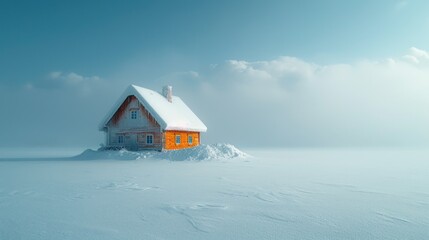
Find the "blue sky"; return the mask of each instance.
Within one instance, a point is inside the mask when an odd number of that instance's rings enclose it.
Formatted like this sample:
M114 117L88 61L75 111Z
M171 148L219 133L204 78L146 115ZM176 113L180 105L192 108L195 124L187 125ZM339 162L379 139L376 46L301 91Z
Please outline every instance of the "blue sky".
M413 120L399 120L386 132L361 136L361 131L353 131L353 119L345 116L341 122L350 123L335 136L331 135L335 128L329 122L341 110L330 110L324 118L325 124L319 125L310 119L321 115L300 115L299 106L306 107L312 113L323 106L311 110L311 101L324 102L333 90L307 96L310 88L303 88L301 79L317 82L327 77L320 75L320 68L335 72L327 74L338 81L338 88L354 92L356 85L341 86L342 80L357 79L372 71L384 81L392 80L385 76L415 75L417 79L426 79L427 65L412 66L404 59L416 58L420 62L425 61L429 40L429 14L429 1L404 1L91 1L1 1L0 6L0 78L1 108L5 114L0 123L3 133L14 136L0 142L4 146L62 145L67 146L96 145L103 139L96 131L98 121L125 88L132 83L152 88L159 88L166 83L173 84L176 93L186 100L210 127L206 137L208 142L229 141L248 146L269 145L301 146L350 145L402 145L412 139L413 144L419 145L427 140L417 127L407 129ZM251 138L244 134L228 135L228 131L240 127L240 120L230 126L228 120L216 119L218 115L246 116L251 112L277 118L269 124L277 124L281 135L271 137L273 132L260 130L261 137L274 138L273 142ZM358 128L375 129L384 124L372 117L371 104L363 104L366 125L359 125ZM266 96L276 95L277 85L270 86L263 76L254 73L268 73L270 81L280 81L285 90L273 104ZM207 112L207 106L215 107L218 98L229 100L234 108L217 108L218 114ZM257 109L242 109L238 103L247 97L262 105ZM370 95L373 82L358 84L363 96ZM399 83L390 89L405 85L413 90L426 88L409 82ZM377 64L387 59L403 65L391 68ZM295 105L282 105L291 94L301 101ZM288 72L278 75L273 69L280 64ZM366 101L376 102L384 96L378 93ZM59 142L60 130L70 137ZM416 102L404 104L403 109L410 109ZM377 86L381 92L386 92L383 83ZM397 128L404 132L398 135L392 133ZM342 99L350 104L358 100ZM344 64L348 70L337 70ZM309 126L315 126L314 131L308 132ZM381 107L389 109L397 103ZM287 120L292 114L299 117ZM425 116L416 116L425 121ZM253 121L248 128L258 123ZM391 96L398 93L388 91ZM50 118L51 113L58 118ZM409 100L406 94L401 97Z
M2 82L19 83L43 77L48 72L58 69L78 72L85 75L101 75L107 77L114 76L123 66L136 61L147 61L148 75L154 77L173 71L198 68L229 59L265 60L284 55L289 55L323 63L333 63L366 58L375 58L401 54L406 49L412 46L425 47L429 41L429 32L424 30L429 23L427 12L429 5L428 1L159 1L102 1L40 1L2 1L0 9L0 27L2 31L0 64L3 66L0 75Z

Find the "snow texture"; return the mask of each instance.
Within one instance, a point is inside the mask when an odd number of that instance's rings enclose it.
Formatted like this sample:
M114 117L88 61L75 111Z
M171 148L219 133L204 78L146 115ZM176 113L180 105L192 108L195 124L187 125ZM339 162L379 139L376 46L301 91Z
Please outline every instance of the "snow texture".
M73 158L83 160L84 159L88 160L99 159L133 160L150 158L153 159L163 159L176 161L189 160L205 160L220 159L243 158L249 157L249 155L241 151L231 144L219 143L215 144L205 145L203 144L196 147L180 150L159 152L155 151L142 151L138 152L134 151L128 151L124 149L118 151L106 150L99 150L95 151L90 149L86 150L81 154Z
M204 124L181 99L180 97L172 96L172 102L170 102L163 96L159 93L155 91L137 86L131 84L122 95L100 124L99 129L103 130L106 125L120 106L129 95L134 95L156 120L160 125L163 131L164 130L193 131L202 132L206 132L207 128Z
M354 239L359 240L396 240L401 239L418 240L429 239L429 151L417 150L379 150L275 149L259 150L245 149L254 157L224 159L204 161L173 161L154 159L148 155L123 151L115 152L105 152L87 151L78 158L13 159L9 158L0 159L0 239L62 240L183 239L189 240L204 239L210 240L271 239L334 240ZM200 147L203 156L232 156L227 154L233 148L227 145L215 146L209 145ZM87 161L104 155L107 159ZM135 159L141 156L148 158L126 161L120 159Z

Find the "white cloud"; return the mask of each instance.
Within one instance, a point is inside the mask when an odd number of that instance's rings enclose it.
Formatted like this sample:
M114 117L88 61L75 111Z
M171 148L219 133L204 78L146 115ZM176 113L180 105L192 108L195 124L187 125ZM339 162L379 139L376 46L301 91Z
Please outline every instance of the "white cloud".
M231 60L213 67L208 71L199 74L200 87L197 92L193 86L190 94L198 104L194 106L205 115L204 120L208 121L209 130L216 141L224 141L225 136L230 136L232 142L244 141L249 144L310 145L339 145L343 146L376 145L416 145L429 142L429 129L426 124L429 120L429 94L429 65L422 65L428 58L428 52L412 47L407 55L419 60L410 62L407 58L392 58L376 61L361 61L350 64L345 63L326 65L316 64L292 57L282 57L267 61L259 61Z
M49 75L50 78L53 79L57 79L61 77L62 73L63 72L57 71L53 71L55 72L51 72Z
M419 49L415 47L411 47L408 54L404 56L404 60L405 59L417 64L426 62L427 64L429 61L429 54L427 51Z
M410 49L410 53L415 56L420 58L429 59L429 55L427 51L419 49L415 47L411 47Z
M87 94L91 92L96 87L103 83L103 81L100 77L96 76L85 76L72 72L53 71L48 73L46 78L40 81L28 83L23 86L25 90L31 90L39 88L50 89L60 89L73 91L77 91L80 93Z
M98 82L101 80L100 77L96 76L86 77L73 72L65 73L58 71L54 71L50 73L49 74L49 78L53 80L63 82L61 83L72 85L85 83L94 82Z

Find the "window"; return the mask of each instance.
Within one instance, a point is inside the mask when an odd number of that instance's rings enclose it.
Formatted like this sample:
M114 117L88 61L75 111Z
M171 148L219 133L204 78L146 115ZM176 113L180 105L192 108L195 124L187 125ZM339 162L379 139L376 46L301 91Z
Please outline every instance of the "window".
M181 142L181 136L180 135L176 135L175 138L175 140L176 144L180 144Z
M146 134L146 144L153 144L153 135L152 134L148 134L147 136Z
M137 119L137 110L132 110L131 113L131 119Z
M118 143L124 143L124 139L122 135L119 135L118 138Z
M190 134L188 137L188 144L192 144L193 142L193 138Z

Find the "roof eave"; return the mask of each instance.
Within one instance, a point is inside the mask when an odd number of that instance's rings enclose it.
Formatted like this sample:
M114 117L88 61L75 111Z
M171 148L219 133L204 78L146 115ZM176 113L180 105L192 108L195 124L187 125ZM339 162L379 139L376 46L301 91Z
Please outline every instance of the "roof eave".
M199 132L206 132L207 130L207 128L189 128L173 127L168 127L163 130L168 131L182 131Z
M99 131L107 131L107 125L110 120L127 97L131 95L136 97L138 100L148 111L155 119L163 130L168 130L200 132L207 132L207 127L201 122L199 127L187 127L185 128L181 127L167 126L167 124L164 120L153 108L145 99L139 92L135 87L139 87L131 84L123 93L110 110L103 119L103 120L99 125Z

